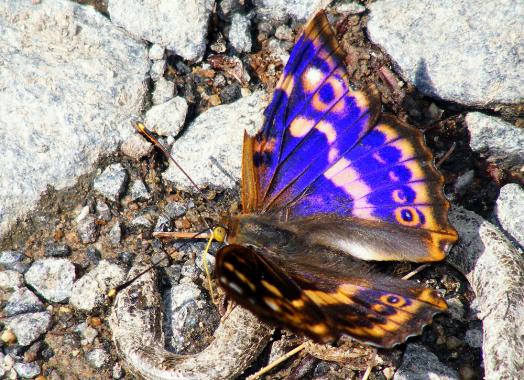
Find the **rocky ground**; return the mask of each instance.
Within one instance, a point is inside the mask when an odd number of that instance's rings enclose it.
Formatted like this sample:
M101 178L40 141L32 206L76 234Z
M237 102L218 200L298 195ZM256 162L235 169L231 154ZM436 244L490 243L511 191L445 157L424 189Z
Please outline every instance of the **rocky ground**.
M112 306L106 292L125 281L128 271L138 258L161 262L157 270L162 299L165 348L175 353L197 354L211 342L224 310L211 304L201 262L202 241L192 241L184 246L152 238L153 231L198 231L217 221L221 214L238 211L241 144L244 129L255 130L299 30L322 0L174 0L170 2L123 0L69 2L65 0L5 1L0 4L0 328L0 377L51 379L134 379L115 349L108 319ZM452 221L462 238L448 260L420 272L414 279L441 291L450 306L450 314L440 316L419 336L392 350L375 351L343 339L333 357L320 350L303 351L273 371L267 378L360 379L370 362L374 364L369 379L437 379L522 378L523 319L524 247L524 6L508 1L398 1L334 1L326 8L347 56L347 66L355 86L378 85L385 109L423 130L446 181L445 191L453 206ZM132 129L130 119L141 116L204 191L196 195L180 171ZM260 355L243 370L242 379L301 343L303 339L277 329ZM405 263L383 269L402 276L415 268Z

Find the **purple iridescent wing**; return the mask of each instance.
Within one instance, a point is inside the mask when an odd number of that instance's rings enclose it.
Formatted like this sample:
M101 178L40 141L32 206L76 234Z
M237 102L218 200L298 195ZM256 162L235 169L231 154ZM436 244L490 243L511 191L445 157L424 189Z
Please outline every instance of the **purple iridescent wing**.
M335 218L340 226L324 233L332 237L337 229L336 244L326 244L366 260L393 260L432 261L441 259L458 236L447 220L449 205L442 191L443 179L433 165L431 153L425 144L421 132L392 116L379 116L379 105L375 91L351 91L340 49L324 13L320 12L308 23L293 50L266 114L264 129L253 138L246 136L244 148L243 197L245 211L275 215L289 223L297 222L302 225L307 219L312 231L325 231L322 225ZM403 241L409 241L420 248L414 253L405 251ZM357 238L362 235L365 230L370 242L365 244ZM352 235L347 233L353 227L359 230ZM377 244L382 238L384 245Z
M248 201L244 198L244 210L248 212L256 210L267 211L286 205L304 189L314 179L325 171L346 151L358 143L374 124L378 114L379 103L375 91L354 91L349 85L348 74L343 63L343 55L324 13L320 11L305 27L303 32L292 51L287 65L277 86L271 103L265 113L265 123L262 130L253 138L246 137L244 145L243 193L250 192Z

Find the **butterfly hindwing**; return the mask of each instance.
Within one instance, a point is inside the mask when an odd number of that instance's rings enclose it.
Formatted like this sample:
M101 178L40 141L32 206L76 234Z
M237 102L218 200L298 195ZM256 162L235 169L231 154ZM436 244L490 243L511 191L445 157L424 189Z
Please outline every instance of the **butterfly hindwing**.
M391 280L374 273L367 273L367 278L348 275L347 267L344 274L330 266L330 255L324 257L324 267L320 267L309 260L309 265L301 263L308 259L297 253L291 258L284 254L277 257L263 250L236 245L230 245L221 249L217 255L217 273L220 284L234 300L250 310L264 321L287 327L292 331L306 335L318 342L329 342L344 334L362 342L381 347L389 347L405 341L409 336L419 334L424 325L428 324L435 313L446 310L446 304L435 291L421 287L407 281Z
M221 248L217 254L216 269L218 282L226 291L229 296L239 304L250 310L261 319L267 322L286 327L294 331L308 336L318 341L326 342L335 338L324 317L323 313L317 305L309 300L290 278L283 272L250 248L238 245L232 244Z

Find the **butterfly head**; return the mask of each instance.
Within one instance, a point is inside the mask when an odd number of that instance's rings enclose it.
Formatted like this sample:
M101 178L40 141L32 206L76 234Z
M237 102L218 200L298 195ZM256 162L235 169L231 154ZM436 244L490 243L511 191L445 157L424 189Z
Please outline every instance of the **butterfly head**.
M225 241L227 236L227 229L224 227L219 225L219 226L213 228L212 232L212 236L213 240L214 240L221 243Z

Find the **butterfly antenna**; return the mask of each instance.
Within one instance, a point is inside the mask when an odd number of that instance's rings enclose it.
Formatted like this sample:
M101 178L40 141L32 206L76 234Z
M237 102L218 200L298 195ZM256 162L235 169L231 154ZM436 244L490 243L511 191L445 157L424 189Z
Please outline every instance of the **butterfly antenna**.
M211 277L208 265L207 257L212 241L215 240L219 242L223 242L225 240L226 232L224 228L219 226L213 229L211 235L205 248L202 257L202 263L205 271L211 299L214 304L218 304L218 302L215 298Z
M112 289L106 295L111 299L115 297L118 292L124 289L135 281L143 275L153 269L169 256L165 256L154 262L148 267L136 275L132 278ZM190 239L196 238L209 230L207 228L203 230L192 235ZM188 240L176 248L178 250L182 249L186 245L191 241ZM207 269L206 272L207 274Z
M135 129L144 136L159 149L161 150L164 155L174 163L177 167L186 177L197 191L198 193L202 193L201 189L199 188L189 175L178 163L166 148L153 136L151 131L140 121L133 121L132 124Z

